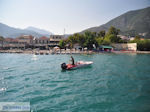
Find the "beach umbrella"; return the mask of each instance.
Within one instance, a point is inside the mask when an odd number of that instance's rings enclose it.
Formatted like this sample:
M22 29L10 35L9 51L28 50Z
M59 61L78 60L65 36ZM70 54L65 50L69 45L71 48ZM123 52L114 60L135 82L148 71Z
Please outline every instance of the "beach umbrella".
M55 49L59 49L59 47L57 46L55 47L53 48Z

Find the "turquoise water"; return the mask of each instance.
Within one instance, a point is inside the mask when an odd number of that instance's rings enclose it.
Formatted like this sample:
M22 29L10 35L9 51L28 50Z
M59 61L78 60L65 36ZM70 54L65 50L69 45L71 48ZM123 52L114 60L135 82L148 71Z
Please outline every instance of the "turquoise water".
M140 54L142 55L132 54L106 54L84 55L72 55L77 60L92 61L95 63L90 67L68 71L62 71L60 67L60 63L66 62L70 59L70 55L37 55L37 56L29 54L0 54L0 102L30 102L32 110L39 112L150 112L150 55Z

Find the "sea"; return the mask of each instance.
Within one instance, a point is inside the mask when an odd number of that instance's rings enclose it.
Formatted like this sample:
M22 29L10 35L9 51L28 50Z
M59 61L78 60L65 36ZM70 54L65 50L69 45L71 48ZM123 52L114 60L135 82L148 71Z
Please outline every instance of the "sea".
M69 63L70 57L71 55L43 55L23 54L6 54L1 53L0 56L0 102L30 102L30 108L32 112L150 112L150 54L121 54L105 53L88 55L84 54L76 54L72 55L75 61L93 61L92 65L88 67L73 70L65 71L61 69L61 63Z

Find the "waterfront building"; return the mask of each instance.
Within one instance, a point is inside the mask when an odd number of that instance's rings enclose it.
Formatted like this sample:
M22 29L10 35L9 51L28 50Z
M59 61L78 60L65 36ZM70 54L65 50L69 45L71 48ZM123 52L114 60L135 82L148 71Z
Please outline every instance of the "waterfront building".
M17 37L19 45L20 44L24 44L25 48L24 46L24 49L31 48L32 48L33 44L33 39L35 38L31 35L22 35L18 37Z
M73 45L73 48L76 50L82 50L82 47L77 43Z
M32 44L34 48L44 49L48 49L49 47L50 42L49 38L48 38L44 36L39 38L34 38Z
M111 46L101 45L99 48L100 51L104 51L109 52L114 48Z
M50 35L50 41L53 46L58 46L59 45L59 41L65 38L64 37L63 35Z
M50 41L59 41L65 38L64 37L63 35L62 35L50 35Z
M59 41L62 39L63 39L65 38L61 35L51 35L49 38L44 36L39 38L34 37L30 35L22 35L16 38L5 38L3 42L1 40L0 44L0 48L2 48L3 45L3 49L28 49L28 48L35 49L33 48L45 49L54 48L54 47L59 45Z
M32 44L33 48L46 49L54 48L54 47L59 45L59 41L64 38L62 35L51 35L50 38L44 36L39 38L34 38L32 42Z
M130 51L137 51L137 43L125 43L121 44L119 43L117 44L112 44L112 45L114 48L114 50L124 50L127 51L125 50Z
M20 43L18 39L14 38L16 39L12 38L5 38L5 40L3 42L3 49L21 49L25 48L25 44L24 43Z
M32 44L33 38L35 38L31 35L22 35L18 37L17 36L18 42L29 45Z

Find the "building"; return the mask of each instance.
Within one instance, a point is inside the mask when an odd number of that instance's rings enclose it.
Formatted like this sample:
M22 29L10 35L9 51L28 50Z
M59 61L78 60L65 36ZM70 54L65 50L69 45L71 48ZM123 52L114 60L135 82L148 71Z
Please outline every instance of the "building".
M52 48L59 45L59 41L64 38L63 37L62 35L51 35L50 38L44 36L39 38L34 38L32 42L33 49L34 48L47 49Z
M18 43L23 44L26 46L24 47L25 49L28 48L32 48L33 46L33 41L34 37L31 35L22 35L19 37L17 37L18 41Z
M0 49L4 48L3 47L3 40L0 40Z
M130 37L129 40L131 41L135 39L135 37Z
M65 38L64 37L63 35L51 35L50 37L50 41L52 46L58 46L59 45L59 41Z
M144 38L140 38L140 40L146 40Z
M126 41L130 40L128 36L120 35L116 35L119 37L123 40L127 40Z
M99 48L100 51L104 51L109 52L114 48L111 46L101 45Z
M82 50L82 47L77 43L73 45L73 48L76 50Z
M32 44L33 38L34 40L34 37L30 35L23 35L19 37L17 37L18 41L18 42L29 45Z
M36 48L43 49L47 49L52 48L59 45L59 41L64 38L62 35L51 35L50 38L44 36L39 38L34 37L30 35L22 35L16 38L5 38L4 41L0 41L0 48L7 49L14 49L16 48L21 49L25 49L29 48L33 49Z
M24 49L25 48L25 44L20 42L19 41L19 40L15 38L16 39L12 38L5 38L3 42L3 49Z
M62 35L50 35L50 41L59 41L65 38L64 37L63 35Z
M128 43L124 44L112 44L112 45L114 48L114 50L123 50L132 51L136 51L137 49L137 43Z
M34 48L47 49L49 48L50 43L50 39L44 36L39 38L34 38L32 42L33 49Z

